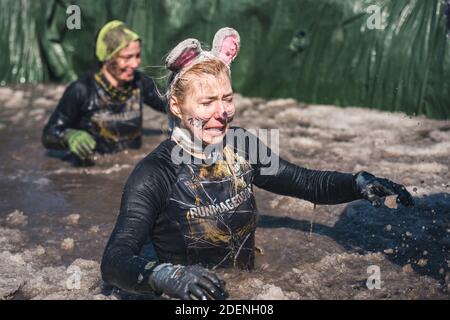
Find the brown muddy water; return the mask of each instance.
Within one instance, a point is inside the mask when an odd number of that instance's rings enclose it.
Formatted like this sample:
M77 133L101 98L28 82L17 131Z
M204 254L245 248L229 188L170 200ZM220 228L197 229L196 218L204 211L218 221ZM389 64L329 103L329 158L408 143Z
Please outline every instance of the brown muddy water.
M269 101L236 95L237 116L235 124L248 128L280 128L280 154L291 162L311 168L352 172L365 170L404 184L415 198L416 206L412 209L383 207L377 210L364 201L334 206L315 206L305 201L276 195L260 190L255 190L260 213L259 227L256 236L258 249L256 270L249 272L230 270L218 271L226 280L232 299L449 299L450 273L450 122L357 108L339 108L332 106L304 105L290 99ZM100 277L99 262L118 212L123 185L135 164L167 137L165 116L146 108L144 124L145 132L142 149L94 158L95 166L83 168L75 167L69 162L61 160L61 154L47 152L40 143L42 129L65 87L40 85L31 87L0 88L0 299L129 299L152 298L127 294L103 285ZM369 289L366 282L376 269L381 281L379 288ZM74 287L74 269L80 276Z

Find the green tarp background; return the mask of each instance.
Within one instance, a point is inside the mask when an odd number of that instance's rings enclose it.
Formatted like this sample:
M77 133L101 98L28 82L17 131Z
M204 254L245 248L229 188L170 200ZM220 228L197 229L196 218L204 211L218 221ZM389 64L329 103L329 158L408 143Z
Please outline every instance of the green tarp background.
M241 53L233 66L233 78L235 90L245 95L271 98L292 97L304 102L348 106L359 106L426 115L435 118L450 118L450 41L447 34L446 0L127 0L0 0L0 81L2 85L17 83L37 83L50 81L69 82L89 69L95 68L94 43L97 30L108 20L119 19L124 21L138 32L144 40L142 69L152 76L161 77L164 56L180 41L188 37L194 37L209 46L217 28L230 25L240 31L242 43ZM66 9L71 3L81 7L81 30L68 30L66 26ZM383 18L382 29L368 30L367 21L371 15L366 10L371 5L379 5Z

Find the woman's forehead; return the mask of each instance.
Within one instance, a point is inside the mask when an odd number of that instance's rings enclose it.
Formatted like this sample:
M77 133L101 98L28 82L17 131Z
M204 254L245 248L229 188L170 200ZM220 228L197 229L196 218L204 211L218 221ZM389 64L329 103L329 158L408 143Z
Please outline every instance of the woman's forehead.
M128 46L119 51L118 54L120 56L126 55L135 54L141 51L141 47L140 42L139 40L134 40L136 41L131 42Z
M232 89L229 77L223 73L216 76L208 74L205 74L199 77L197 76L190 78L190 95L195 98L207 97L212 96L218 96L230 93Z

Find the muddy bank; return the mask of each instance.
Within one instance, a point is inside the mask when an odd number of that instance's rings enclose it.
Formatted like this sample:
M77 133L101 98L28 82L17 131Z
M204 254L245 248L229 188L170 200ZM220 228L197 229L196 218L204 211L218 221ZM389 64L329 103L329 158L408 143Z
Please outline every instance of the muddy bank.
M237 114L236 124L249 128L280 128L280 154L289 161L311 168L354 172L365 170L404 183L416 199L416 208L376 209L362 201L336 206L314 206L308 202L255 190L261 215L256 237L258 249L257 268L251 273L233 270L219 271L226 280L232 299L449 299L450 279L450 179L448 171L450 164L450 122L363 109L305 105L289 99L270 101L246 98L236 95ZM33 87L0 88L0 256L0 299L109 299L152 298L129 295L104 286L100 278L99 265L103 249L115 222L123 186L134 165L167 136L166 118L150 109L145 110L143 149L95 158L96 166L84 168L75 167L60 153L47 153L40 144L41 129L64 89L62 86L39 86ZM369 266L379 266L382 288L370 290L366 286Z

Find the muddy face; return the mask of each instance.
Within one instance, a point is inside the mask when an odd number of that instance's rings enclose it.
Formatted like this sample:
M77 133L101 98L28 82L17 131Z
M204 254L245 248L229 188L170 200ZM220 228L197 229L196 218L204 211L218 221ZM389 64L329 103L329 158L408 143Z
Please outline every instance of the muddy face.
M141 50L140 41L134 41L125 48L120 51L112 60L106 63L105 67L108 72L119 84L129 82L134 79L134 72L137 70L141 63Z
M171 98L171 109L174 114L180 118L182 126L188 129L192 135L196 137L202 141L203 145L216 144L222 141L233 119L235 112L235 106L233 100L233 93L229 77L224 73L216 77L212 75L205 74L200 77L191 77L190 87L183 103L181 105L176 98Z

